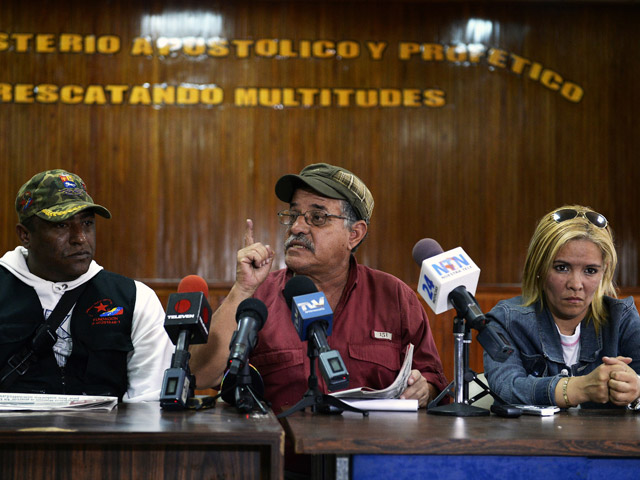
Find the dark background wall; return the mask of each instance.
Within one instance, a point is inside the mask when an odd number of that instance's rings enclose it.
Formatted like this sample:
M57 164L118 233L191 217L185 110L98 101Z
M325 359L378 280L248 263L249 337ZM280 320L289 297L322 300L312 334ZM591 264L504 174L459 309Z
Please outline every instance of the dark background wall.
M376 201L369 237L357 254L360 262L394 274L414 286L420 271L410 256L413 245L424 236L438 240L445 250L461 245L482 269L478 297L486 310L499 299L517 294L526 247L539 217L565 202L589 205L606 216L614 229L620 262L616 279L624 293L639 293L640 201L638 155L640 139L635 115L640 105L637 27L640 23L640 8L636 2L247 2L69 2L1 2L0 15L0 251L16 246L14 200L18 187L39 170L64 167L82 176L95 200L111 209L113 220L98 219L98 262L107 268L147 282L165 299L183 275L199 274L209 282L215 299L221 298L235 278L235 252L241 245L246 217L254 219L257 240L275 246L282 267L282 230L274 214L285 206L274 196L273 187L278 177L319 161L339 164L355 172L368 184ZM451 373L451 315L445 314L431 320L444 362ZM154 88L182 87L205 101L154 102L150 93ZM244 89L265 89L255 106L239 98ZM80 36L81 52L69 51L64 34ZM379 58L372 58L367 42L384 47ZM103 53L92 53L93 35ZM220 56L220 47L227 41L230 53ZM305 58L306 45L319 49ZM324 89L323 97L308 92ZM164 40L174 49L162 50Z

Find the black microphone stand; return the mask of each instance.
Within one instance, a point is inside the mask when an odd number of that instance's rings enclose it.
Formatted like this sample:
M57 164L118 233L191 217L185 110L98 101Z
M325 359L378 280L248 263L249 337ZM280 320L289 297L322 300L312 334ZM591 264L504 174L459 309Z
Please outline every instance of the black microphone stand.
M262 414L267 414L268 412L262 401L258 398L253 390L251 377L249 363L245 361L243 368L238 373L236 378L235 397L235 401L237 410L242 413L249 413L257 406Z
M194 397L195 378L190 371L189 364L190 354L188 350L190 341L190 332L186 329L181 329L178 336L174 353L172 357L170 368L166 368L159 400L161 408L171 410L188 408L189 399Z
M318 387L318 378L316 374L316 361L319 355L317 350L310 340L308 344L307 354L310 360L310 374L308 378L308 389L303 396L302 399L289 409L277 415L278 419L283 418L293 413L304 409L310 406L313 413L340 414L345 410L363 414L363 416L368 416L369 412L351 406L334 396L322 393ZM335 407L337 411L331 411L331 407Z
M497 398L487 385L483 383L469 367L469 346L472 340L471 328L463 317L456 315L453 326L454 334L454 380L433 400L428 404L427 413L433 414L463 417L476 416L487 416L491 414L489 410L471 405L471 403L489 394ZM472 381L476 383L484 390L469 401L469 383ZM454 400L451 404L437 406L446 395L451 395Z
M195 392L196 378L191 372L189 364L190 352L188 351L190 342L190 332L184 328L179 334L175 351L172 357L171 366L165 372L162 387L160 394L160 407L167 410L190 409L199 410L205 408L210 408L215 406L215 401L217 397L211 396L196 396Z

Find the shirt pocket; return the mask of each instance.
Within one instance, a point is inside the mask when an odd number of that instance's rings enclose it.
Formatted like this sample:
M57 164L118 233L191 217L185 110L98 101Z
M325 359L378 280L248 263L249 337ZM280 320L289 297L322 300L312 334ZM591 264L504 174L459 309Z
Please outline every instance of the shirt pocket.
M124 332L105 332L89 338L85 340L86 345L88 350L100 352L103 351L129 352L134 350L133 345L129 334Z
M540 377L547 376L547 364L545 359L543 355L538 354L534 355L530 355L520 352L521 357L523 366L527 373L536 377Z
M271 351L251 356L250 362L258 371L264 377L273 374L285 369L295 368L304 364L304 356L303 349L283 349L281 350Z
M269 401L286 403L291 401L295 402L302 397L310 370L305 365L306 352L303 348L295 349L289 349L273 350L253 355L250 360L251 363L262 377L265 387L266 396Z
M395 372L399 371L401 367L401 353L402 345L383 341L371 344L350 344L348 348L349 355L351 359L359 361L378 365Z
M122 332L105 332L97 336L87 339L84 343L85 350L80 355L86 357L86 366L84 370L80 367L79 371L83 372L85 380L93 382L97 379L102 380L110 377L114 374L119 376L127 373L127 363L129 355L134 349L131 339L129 334ZM74 351L76 347L76 341L74 338ZM76 353L72 351L72 356Z

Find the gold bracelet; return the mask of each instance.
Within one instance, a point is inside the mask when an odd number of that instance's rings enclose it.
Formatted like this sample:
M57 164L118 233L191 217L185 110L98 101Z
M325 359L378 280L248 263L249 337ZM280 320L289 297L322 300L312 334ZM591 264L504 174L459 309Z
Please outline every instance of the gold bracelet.
M569 401L567 393L567 389L569 381L571 377L566 377L565 381L564 381L562 389L563 399L567 408L574 406L569 402Z

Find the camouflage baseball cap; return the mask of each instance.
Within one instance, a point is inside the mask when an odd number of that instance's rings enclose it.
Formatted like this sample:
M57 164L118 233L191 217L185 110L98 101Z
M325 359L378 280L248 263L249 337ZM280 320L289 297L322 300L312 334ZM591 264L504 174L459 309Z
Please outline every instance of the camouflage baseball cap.
M65 220L86 209L92 209L98 214L106 218L111 218L111 214L105 207L95 204L87 192L85 184L79 176L60 169L39 172L21 187L16 198L15 206L20 223L34 215L47 221L58 222Z
M359 218L369 223L374 206L373 196L362 180L346 169L323 163L319 163L306 166L299 175L291 174L281 177L276 184L275 191L278 198L283 201L289 203L296 189L302 186L306 186L326 197L345 200L352 206Z

